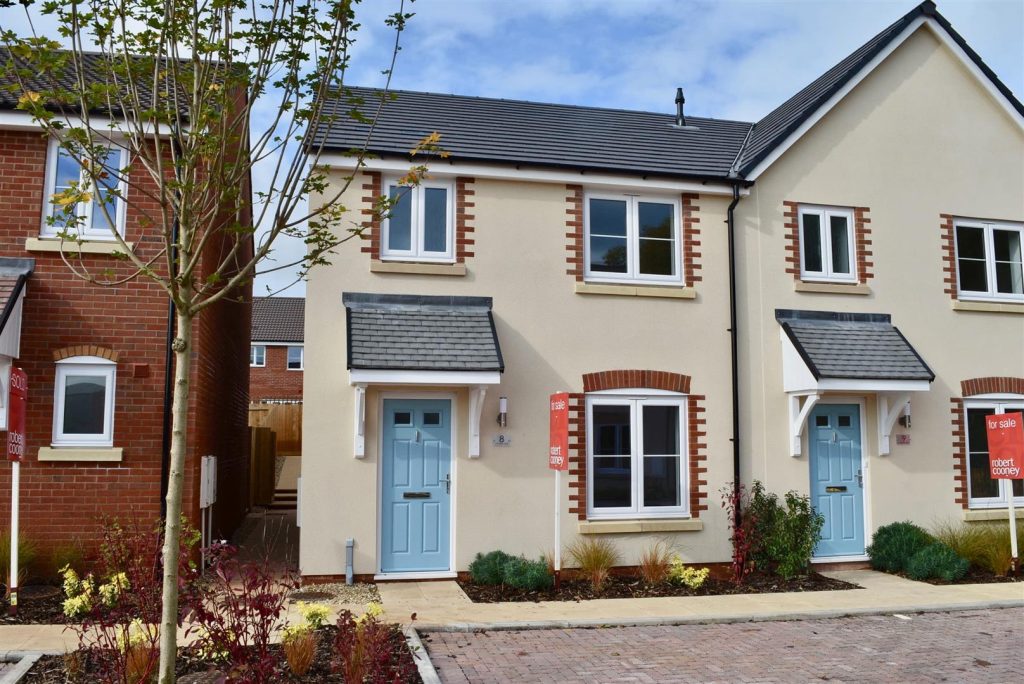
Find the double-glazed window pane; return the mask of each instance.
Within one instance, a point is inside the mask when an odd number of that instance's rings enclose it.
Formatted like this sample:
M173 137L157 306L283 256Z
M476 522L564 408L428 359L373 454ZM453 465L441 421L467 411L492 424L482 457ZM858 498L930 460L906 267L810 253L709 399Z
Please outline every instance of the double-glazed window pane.
M123 156L121 149L109 149L104 156L96 159L98 176L94 184L91 177L84 173L82 167L71 154L61 147L57 147L56 161L54 165L52 193L58 195L69 190L77 183L77 190L91 194L91 199L87 204L81 203L75 204L72 212L84 218L83 228L102 234L109 234L110 230L118 225L118 202L117 191ZM56 226L63 228L68 226L67 214L63 205L53 203L50 212Z
M265 346L259 345L255 345L250 347L250 366L265 366Z
M104 159L100 160L102 168L101 176L97 181L95 187L95 195L92 203L91 218L92 228L100 230L109 230L116 225L117 217L117 199L116 195L117 179L121 166L121 153L116 150L108 150Z
M800 223L801 227L800 244L803 268L803 273L815 278L824 279L836 279L849 281L854 274L852 246L852 214L847 210L818 208L806 208L800 210Z
M81 168L78 162L63 148L58 148L57 154L53 194L58 195L71 189L72 185L81 182ZM66 216L65 207L59 204L52 204L51 213L54 218L55 226L66 227L68 222Z
M848 220L846 216L829 215L830 227L832 270L835 274L848 274L852 273L849 249L850 241Z
M639 270L641 274L670 276L674 274L675 235L674 224L674 206L669 204L646 202L638 202Z
M971 498L990 498L999 496L999 482L990 478L990 469L985 416L994 413L993 409L987 408L967 409L967 432L969 451L969 466L970 494Z
M957 226L956 233L957 250L959 273L959 285L961 290L976 292L986 292L988 288L988 280L986 262L985 230L980 227Z
M644 478L643 505L647 507L667 506L676 507L681 505L680 456L680 411L678 405L643 405L643 440Z
M63 418L62 425L63 433L70 435L103 435L105 430L105 416L107 381L106 376L80 375L69 374L65 376Z
M1007 294L1024 294L1024 275L1022 267L1021 231L993 229L993 239L995 263L996 285L997 292Z
M303 347L293 346L289 346L287 349L287 369L298 370L303 369Z
M412 188L393 185L389 187L389 198L393 201L388 218L388 249L398 251L410 251L412 247Z
M424 203L424 225L423 248L425 252L447 253L447 190L443 188L436 188L428 187L423 189Z
M978 224L957 225L955 229L959 288L961 292L989 296L1006 296L1016 299L1024 297L1024 259L1022 255L1022 242L1024 238L1024 228L1010 224Z
M451 241L450 190L444 187L422 186L413 187L389 184L388 195L392 202L386 226L386 237L383 256L416 257L435 259L451 257Z
M631 405L594 405L592 414L593 442L593 508L628 508L632 506L632 468Z
M628 206L626 201L599 199L590 199L590 269L595 272L616 273L627 273L628 267L627 210Z
M803 234L804 270L811 272L823 272L821 222L819 214L803 214Z

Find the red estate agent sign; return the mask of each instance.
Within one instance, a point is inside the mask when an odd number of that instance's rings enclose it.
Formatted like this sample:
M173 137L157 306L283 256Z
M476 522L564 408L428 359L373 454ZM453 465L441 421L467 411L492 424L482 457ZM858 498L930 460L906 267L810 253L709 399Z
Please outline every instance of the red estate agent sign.
M550 430L549 453L549 469L563 471L568 470L568 411L569 397L568 393L562 392L550 395Z
M988 441L991 478L996 479L1024 479L1024 414L1019 412L985 416Z
M27 397L27 375L21 368L12 368L10 378L7 452L9 461L22 461L25 451L25 432Z

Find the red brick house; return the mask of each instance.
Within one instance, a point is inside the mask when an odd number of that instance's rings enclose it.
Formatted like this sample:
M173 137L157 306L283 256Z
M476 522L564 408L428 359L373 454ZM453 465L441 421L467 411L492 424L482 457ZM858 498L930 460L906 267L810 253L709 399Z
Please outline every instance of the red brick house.
M304 351L304 321L305 299L296 297L254 297L252 303L252 325L249 363L250 369L250 401L258 403L301 403L303 387Z
M80 541L91 552L105 517L154 521L161 516L166 490L169 457L173 322L168 298L155 283L142 277L115 287L96 286L76 278L63 261L59 239L45 219L51 209L47 198L81 171L76 162L39 131L28 115L15 109L16 95L0 88L0 350L4 416L10 365L25 369L29 384L25 461L21 465L20 534L34 541L43 552ZM248 370L243 359L249 333L251 288L245 288L240 303L224 301L209 308L196 321L183 511L199 527L201 456L216 455L218 490L211 531L215 537L230 535L248 510L249 436L247 425ZM82 245L64 243L64 251L79 250L90 269L126 276L132 267L115 257L109 226L97 215L88 217ZM143 260L157 253L159 241L144 235L139 204L115 199L112 210L123 238ZM0 465L0 532L7 529L10 518L10 466ZM210 272L223 246L215 238L203 254L202 278ZM126 150L111 146L112 154L127 154Z

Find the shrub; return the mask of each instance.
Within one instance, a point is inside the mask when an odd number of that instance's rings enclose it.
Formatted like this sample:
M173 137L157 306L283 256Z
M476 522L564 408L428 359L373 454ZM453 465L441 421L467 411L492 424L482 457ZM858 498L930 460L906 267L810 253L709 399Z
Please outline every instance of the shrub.
M639 561L639 571L643 580L649 584L657 584L665 581L668 576L670 563L674 562L668 546L660 540L642 552Z
M722 497L722 506L726 511L730 533L730 541L732 545L732 556L731 567L733 581L739 584L754 570L754 557L758 550L756 543L758 537L757 533L758 519L757 515L749 509L749 499L744 486L736 487L730 482L720 490ZM739 512L740 521L738 526L736 518Z
M934 531L935 538L949 547L973 566L983 569L998 575L1006 575L1012 567L1012 557L1008 525L1001 523L974 523L958 522L938 524ZM1018 539L1024 539L1024 523L1018 523Z
M824 524L824 516L813 509L808 496L798 494L791 490L785 494L785 509L781 509L769 536L766 541L767 552L775 564L774 570L777 575L787 580L806 572L810 564L814 549L820 539L821 530Z
M751 486L750 493L741 511L742 517L750 519L749 526L751 536L750 555L754 568L763 571L770 571L774 565L774 560L768 550L768 542L782 515L782 509L777 496L772 493L766 492L762 483L755 480Z
M960 579L965 576L969 567L969 562L959 556L947 546L939 542L933 542L919 550L910 558L906 565L906 572L910 578L921 581L936 578L952 582Z
M705 568L697 569L687 566L677 554L672 559L668 574L669 581L675 584L680 584L692 589L698 589L703 586L710 574L710 568Z
M38 548L34 541L22 533L18 539L18 556L19 562L18 583L21 587L34 571L34 565L38 555ZM6 582L10 566L11 546L10 531L0 534L0 572Z
M504 580L504 567L506 562L513 557L499 550L495 550L486 554L477 553L474 560L468 568L472 579L475 583L483 585L500 585Z
M934 541L932 537L922 528L908 521L892 523L881 527L875 532L871 545L867 549L871 564L874 569L893 573L905 571L908 562L917 552Z
M620 563L620 555L611 540L603 538L594 538L578 537L568 549L568 553L585 578L590 581L594 591L600 591L612 568Z
M301 677L307 674L313 663L318 643L318 634L307 624L286 627L282 632L282 646L289 668L296 676Z
M403 634L397 625L381 623L378 619L381 609L375 604L370 604L366 613L357 618L348 609L339 614L333 648L332 666L335 671L343 673L345 682L396 682L413 681L416 674L416 668L411 659L400 657L406 647Z
M503 583L511 587L528 590L541 590L549 588L554 581L549 569L547 561L543 558L533 561L521 557L512 557L507 560L503 568Z

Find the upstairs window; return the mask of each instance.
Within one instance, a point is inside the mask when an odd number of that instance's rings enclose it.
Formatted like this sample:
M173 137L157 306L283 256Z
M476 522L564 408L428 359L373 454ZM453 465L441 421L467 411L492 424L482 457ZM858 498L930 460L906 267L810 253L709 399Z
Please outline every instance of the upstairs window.
M123 235L124 217L124 204L123 199L125 185L120 179L120 173L125 164L126 152L119 147L109 147L105 158L99 161L102 167L98 181L94 183L81 164L67 151L58 145L56 140L52 140L49 147L44 218L41 234L45 237L56 237L65 231L84 239L114 239L114 230ZM53 201L53 197L74 188L85 193L89 199L74 204L74 213L79 219L78 223L71 225L64 206Z
M959 292L962 299L991 299L1024 302L1024 263L1022 259L1022 243L1024 239L1024 225L1004 222L995 222L964 219L955 222L957 264Z
M114 394L116 375L116 363L100 357L80 356L58 361L56 372L52 446L111 447L113 443Z
M801 266L801 279L852 283L856 282L855 251L853 213L852 209L846 208L811 206L799 206Z
M250 348L250 367L265 367L266 359L266 347L263 345L252 345Z
M382 226L383 237L381 251L381 259L450 262L454 261L453 235L454 219L454 189L451 183L426 181L415 187L401 186L395 180L386 184L389 199L396 200Z
M593 281L682 283L680 260L680 204L677 200L624 195L589 194L585 206L586 246L586 278Z
M289 346L287 349L287 370L303 370L303 364L304 348L300 346Z

